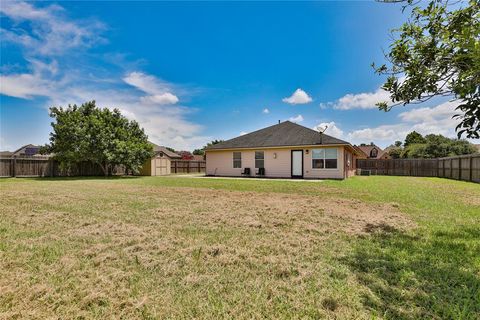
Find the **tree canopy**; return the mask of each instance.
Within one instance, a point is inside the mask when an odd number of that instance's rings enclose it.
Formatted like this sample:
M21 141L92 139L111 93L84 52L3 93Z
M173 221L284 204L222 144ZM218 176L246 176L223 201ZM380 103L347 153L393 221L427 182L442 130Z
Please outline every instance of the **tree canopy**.
M402 158L436 158L460 155L468 154L472 154L477 152L476 148L470 143L468 141L459 139L452 139L439 134L429 134L424 136L414 131L407 135L404 144L404 148L395 145L389 146L389 154L393 159Z
M454 117L460 121L456 128L459 139L463 135L469 138L480 138L480 0L460 1L451 4L447 1L435 0L431 1L424 7L419 6L424 2L409 0L405 1L385 0L383 2L406 2L404 9L411 8L411 18L399 28L394 30L394 40L386 57L389 62L388 66L384 64L378 67L373 65L377 73L389 76L382 87L390 93L393 104L384 101L377 104L381 110L387 111L398 105L423 102L435 96L449 96L458 102L457 113Z
M50 108L50 116L56 120L51 123L53 131L50 135L50 144L46 146L47 151L53 153L55 158L64 166L71 166L84 161L90 161L99 165L102 169L105 175L109 174L114 165L124 165L127 169L137 172L148 158L153 156L152 146L148 141L148 137L136 121L130 121L122 115L118 109L110 110L106 108L96 108L95 100L83 104L79 107L75 105L70 105L66 108L61 108L54 107Z

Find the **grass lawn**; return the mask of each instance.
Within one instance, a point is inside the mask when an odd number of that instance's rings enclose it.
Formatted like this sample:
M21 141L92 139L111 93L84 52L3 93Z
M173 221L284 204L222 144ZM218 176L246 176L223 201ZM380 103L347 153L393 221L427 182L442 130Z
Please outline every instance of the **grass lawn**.
M297 182L168 177L65 179L0 179L0 319L31 318L126 318L216 318L293 318L480 319L480 185L437 178L387 177L353 177L345 181Z

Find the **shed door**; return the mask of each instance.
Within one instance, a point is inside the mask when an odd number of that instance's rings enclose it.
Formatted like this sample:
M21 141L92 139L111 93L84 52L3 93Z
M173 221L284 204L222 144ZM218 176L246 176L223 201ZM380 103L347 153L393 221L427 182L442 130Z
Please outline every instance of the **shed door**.
M154 164L155 164L154 168L155 176L164 175L165 175L169 174L168 170L168 166L169 164L167 159L163 158L155 158Z
M291 153L291 176L294 178L302 178L303 176L303 150L292 150Z

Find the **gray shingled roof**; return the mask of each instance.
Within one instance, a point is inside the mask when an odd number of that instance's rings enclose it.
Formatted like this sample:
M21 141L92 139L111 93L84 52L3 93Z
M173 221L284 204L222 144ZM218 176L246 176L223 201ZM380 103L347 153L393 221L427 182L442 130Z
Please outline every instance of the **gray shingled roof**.
M170 158L180 158L182 157L178 154L169 150L165 147L157 145L151 142L149 143L152 144L154 153L155 152L162 152L167 156Z
M328 145L349 144L348 142L333 137L326 134L320 135L320 133L312 129L287 121L286 121L281 123L240 136L208 147L206 150L244 148L276 147L283 146L321 145Z

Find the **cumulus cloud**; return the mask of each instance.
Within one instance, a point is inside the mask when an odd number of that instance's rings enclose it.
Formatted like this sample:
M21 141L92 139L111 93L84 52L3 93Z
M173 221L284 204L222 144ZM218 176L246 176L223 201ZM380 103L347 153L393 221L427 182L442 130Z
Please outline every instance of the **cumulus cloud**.
M262 110L262 113L267 114L271 113L269 112L271 111L267 108L266 108Z
M0 8L0 13L10 19L14 27L7 29L1 28L0 31L3 41L12 42L20 45L31 52L33 52L47 56L54 56L62 54L69 50L87 48L97 43L105 42L105 39L100 36L101 31L105 30L105 25L97 20L91 19L87 21L74 21L67 18L65 10L61 6L55 5L51 5L43 7L35 7L30 3L26 2L6 1L2 1ZM24 32L27 30L33 30L30 32Z
M295 105L296 104L306 104L312 102L313 100L305 91L300 88L299 88L289 97L283 98L282 101L286 103Z
M0 75L0 94L25 99L33 99L37 97L47 98L47 106L65 106L69 104L80 104L94 99L99 107L119 108L126 117L138 121L149 136L150 140L158 144L170 146L177 149L190 150L203 145L212 138L202 135L203 127L189 120L189 115L197 111L192 108L178 104L180 100L179 95L187 95L190 88L168 82L154 75L139 71L128 72L117 65L117 69L104 70L102 57L80 53L98 43L101 38L99 32L103 23L91 20L85 21L69 19L64 9L57 5L37 7L30 3L4 1L1 7L1 15L7 18L12 27L7 30L1 29L2 40L9 41L23 50L28 71L15 72L14 68L2 68ZM86 56L93 57L79 63ZM95 76L90 72L95 69Z
M332 122L324 122L320 123L313 128L315 130L320 132L327 128L324 132L329 135L338 138L342 138L344 133L336 124L334 121L330 121Z
M304 120L303 116L299 114L300 115L298 115L294 117L290 117L289 120L289 121L294 122L302 122Z
M389 144L396 140L403 140L409 132L416 131L424 135L432 133L436 134L440 134L451 137L456 137L455 130L457 120L451 118L455 113L455 108L459 103L454 101L448 101L432 107L426 107L418 108L403 112L398 115L400 121L396 124L379 126L370 128L365 128L353 131L348 134L349 139L357 143L374 141L382 143Z
M380 88L373 92L354 94L347 94L331 104L333 108L341 110L360 109L373 109L378 108L375 103L382 102L390 102L390 94L386 91Z
M323 122L312 128L317 131L328 126L326 133L335 137L343 139L355 144L374 142L379 145L385 147L391 144L396 140L404 140L407 134L412 131L416 131L422 134L440 134L451 137L455 137L455 127L458 121L451 118L455 113L455 107L458 106L458 102L449 101L430 107L424 107L412 109L399 114L397 123L391 124L387 124L371 127L366 127L354 130L346 131L334 122Z

